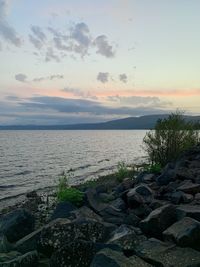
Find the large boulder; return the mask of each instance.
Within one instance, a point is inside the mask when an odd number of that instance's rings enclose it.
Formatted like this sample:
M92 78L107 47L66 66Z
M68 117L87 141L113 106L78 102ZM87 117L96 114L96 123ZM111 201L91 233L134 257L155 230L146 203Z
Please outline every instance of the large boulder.
M156 237L160 238L162 236L162 232L165 230L177 220L176 208L172 205L166 205L152 211L147 218L146 218L142 221L141 221L139 225L142 231L146 234L150 236Z
M42 230L45 227L42 227L19 240L14 244L14 249L22 253L26 253L32 250L37 250L38 246L38 243Z
M179 190L189 194L193 194L193 195L200 192L200 184L193 183L190 181L186 181L186 182L177 188L177 190Z
M72 222L66 219L58 219L47 225L42 229L38 242L38 250L42 252L47 255L51 255L54 251L69 243L73 240L81 239L87 241L98 242L102 242L107 241L109 234L117 228L114 225L106 223L98 222L93 220L87 221L89 220L77 220Z
M104 221L115 224L120 224L124 223L124 221L127 215L126 212L126 208L125 203L121 198L117 198L117 199L109 203L104 209L99 212L102 217L104 220Z
M161 174L162 175L159 175L156 179L157 184L160 186L166 185L168 184L175 179L176 175L176 173L175 164L171 163L168 163L164 169L163 170Z
M184 217L183 219L175 223L163 232L163 236L165 240L175 242L178 246L185 247L191 247L200 250L200 222L197 221L189 217Z
M121 250L118 246L106 244L89 242L81 240L77 240L75 241L70 243L57 250L52 256L51 258L50 265L52 267L86 267L90 266L90 262L91 263L94 256L98 251L102 249L107 248L118 250Z
M88 202L89 207L93 209L95 212L99 213L99 212L107 207L107 204L103 202L102 201L99 195L95 189L91 188L92 189L88 189L85 194L86 194L87 204Z
M177 208L177 214L179 219L183 218L184 217L190 217L198 221L200 221L200 206L196 205L179 205Z
M107 243L111 244L115 244L120 246L123 250L134 250L135 246L142 241L146 240L146 238L145 236L136 234L136 233L133 227L125 225L122 225L114 231L111 235L111 237Z
M140 184L142 185L139 185L134 188L130 189L127 193L127 202L129 207L131 208L135 208L141 205L142 204L148 204L152 202L153 196L152 190L146 185L144 184Z
M194 198L193 195L189 194L187 194L181 191L176 191L178 192L175 192L170 195L170 199L172 203L178 205L176 204L184 203L188 203L192 202Z
M58 203L51 217L51 220L54 220L58 218L69 218L71 216L71 212L77 209L72 203L65 201Z
M101 216L100 216L88 207L86 206L82 206L82 207L71 212L71 215L75 217L75 219L86 219L102 222L103 220Z
M22 255L18 252L14 252L15 251L5 254L0 253L0 267L36 267L38 266L38 262L39 256L37 252L36 251L32 251Z
M35 220L33 216L27 211L23 209L18 209L14 211L8 214L7 214L0 218L0 233L4 234L7 238L9 242L14 242L18 240L32 232L34 229Z
M130 258L125 257L123 253L108 248L100 251L96 254L90 266L91 267L104 267L102 266L111 267L130 267L128 266L137 267L150 267L151 265L147 263L138 257L136 256L128 257Z
M197 251L191 248L184 248L176 247L175 245L169 244L163 242L152 238L139 244L137 248L135 249L136 255L149 262L154 266L163 267L196 267L200 266L200 252Z
M8 241L6 236L4 235L0 235L0 253L7 253L11 251L12 249L13 251L13 247L14 247L12 243L11 245Z

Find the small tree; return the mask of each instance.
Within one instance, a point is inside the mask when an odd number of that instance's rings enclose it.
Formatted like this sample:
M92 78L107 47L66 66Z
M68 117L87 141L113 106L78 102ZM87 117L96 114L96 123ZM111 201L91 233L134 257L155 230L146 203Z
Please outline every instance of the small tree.
M176 159L182 152L195 145L199 142L199 132L196 127L195 123L190 121L186 121L182 113L178 112L170 114L168 118L164 119L159 119L155 125L155 129L148 132L144 138L143 142L146 151L152 164L159 164L163 166L169 162Z

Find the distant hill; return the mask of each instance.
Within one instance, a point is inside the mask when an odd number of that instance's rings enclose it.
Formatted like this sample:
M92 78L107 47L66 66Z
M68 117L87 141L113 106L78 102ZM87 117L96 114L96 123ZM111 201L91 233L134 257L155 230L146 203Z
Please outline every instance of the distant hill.
M0 130L120 130L125 129L123 130L140 129L153 129L157 120L160 119L166 118L170 115L166 114L161 114L163 115L149 115L138 117L130 117L122 119L115 120L99 123L88 123L82 124L60 125L47 125L42 126L40 125L18 125L4 126L0 126ZM196 122L200 121L200 116L185 116L186 120L194 121Z

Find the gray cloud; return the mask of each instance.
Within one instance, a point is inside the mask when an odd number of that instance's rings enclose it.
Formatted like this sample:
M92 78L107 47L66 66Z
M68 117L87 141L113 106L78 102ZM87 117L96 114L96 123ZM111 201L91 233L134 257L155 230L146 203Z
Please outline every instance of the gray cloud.
M161 101L159 97L145 96L127 96L129 97L124 96L120 96L116 95L117 96L108 96L107 99L108 101L115 102L121 105L139 107L137 106L144 107L162 107L169 106L173 103L169 102Z
M30 33L29 38L30 42L35 46L35 48L40 50L42 48L43 44L42 42L32 35Z
M123 82L123 83L127 83L128 79L127 75L124 73L119 75L119 80Z
M124 107L126 106L118 107L110 107L103 104L97 101L92 100L80 99L71 99L55 97L44 96L40 96L24 99L15 99L9 96L9 102L3 101L0 104L0 124L41 124L45 125L52 124L66 124L70 123L91 122L95 122L131 116L136 116L150 114L157 114L166 113L167 111L160 108L150 107L141 105L137 107Z
M22 40L21 39L18 35L14 28L14 27L11 26L7 20L7 16L6 12L8 4L8 0L0 0L0 35L2 38L3 39L9 43L18 47L22 44Z
M94 94L93 96L89 91L86 92L78 88L64 87L66 88L62 89L63 92L70 93L74 96L77 96L82 98L86 98L90 99L97 100L97 98Z
M97 53L102 55L108 58L110 58L114 57L115 52L114 54L113 48L108 42L107 37L104 35L100 35L102 36L98 36L94 41L95 46L96 44L97 49Z
M90 100L82 99L70 99L55 97L42 96L40 97L34 97L30 98L27 102L22 102L19 104L27 108L37 110L37 109L44 110L52 110L63 113L85 114L83 113L91 114L95 114L96 116L109 115L116 115L135 116L143 114L153 113L157 113L161 112L162 113L161 109L158 109L150 107L112 107L106 106L99 102Z
M60 62L60 60L59 56L55 54L54 50L50 47L49 47L46 52L46 54L45 61L48 62L52 60L55 60L56 62Z
M89 28L86 24L82 22L83 23L78 23L72 28L71 29L70 38L75 41L72 45L72 50L77 53L79 53L82 57L86 55L91 44L91 40Z
M95 48L97 49L96 53L111 59L114 55L113 47L109 43L105 35L101 35L96 38L93 38L89 28L87 24L83 22L80 23L76 23L70 28L68 32L64 31L64 34L63 32L52 27L48 27L47 30L53 35L52 39L48 40L48 49L54 50L52 57L52 52L48 51L46 52L47 56L46 57L46 61L54 60L59 61L58 58L62 58L67 55L74 56L74 54L79 54L82 58L89 54L90 50ZM44 41L46 41L46 36L42 30L42 29L36 26L31 28L33 34L30 34L29 37L30 40L37 49L41 49L44 45ZM45 45L43 49L46 49Z
M107 83L109 78L109 73L107 72L99 72L97 76L97 80L103 83Z
M28 81L27 78L28 78L27 75L20 73L21 74L16 74L15 77L15 79L21 82L35 82L40 82L49 80L51 81L55 79L64 79L64 75L56 74L44 77L35 78L31 81L31 80Z
M32 34L29 35L29 39L31 43L35 46L35 48L40 50L43 46L45 41L47 38L45 34L39 26L31 26L31 28Z
M40 41L44 42L46 40L46 36L42 30L39 26L31 26L31 29L33 33Z
M19 73L20 74L16 74L15 77L16 80L24 83L25 82L27 82L27 76L25 74Z
M64 76L62 75L49 75L51 76L43 77L35 78L31 81L35 82L39 82L47 80L62 79L64 79Z

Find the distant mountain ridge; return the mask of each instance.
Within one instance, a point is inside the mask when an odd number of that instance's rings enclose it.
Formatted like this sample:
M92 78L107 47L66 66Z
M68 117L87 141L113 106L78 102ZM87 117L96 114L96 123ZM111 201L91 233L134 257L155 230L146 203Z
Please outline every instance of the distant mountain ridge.
M105 122L97 123L86 123L80 124L60 125L16 125L4 126L0 126L0 130L123 130L144 129L153 129L158 119L162 119L166 118L170 115L168 114L160 114L156 115L148 115L137 117L130 117L122 119L113 120ZM188 120L196 122L200 122L200 116L184 116L186 120Z

